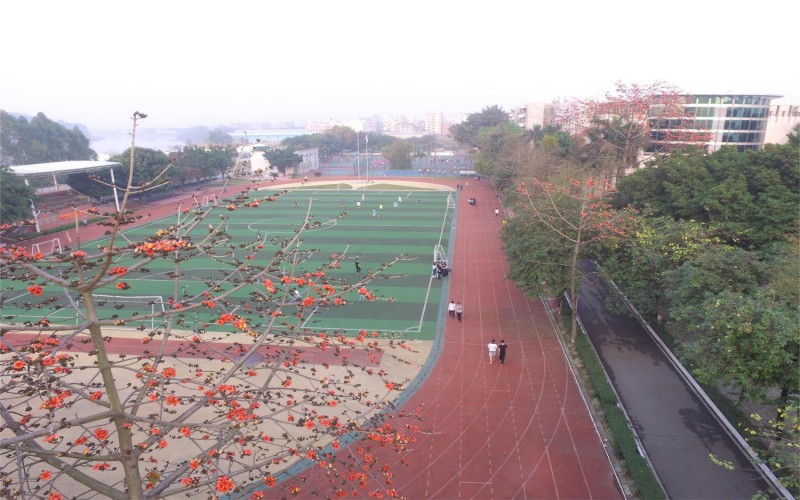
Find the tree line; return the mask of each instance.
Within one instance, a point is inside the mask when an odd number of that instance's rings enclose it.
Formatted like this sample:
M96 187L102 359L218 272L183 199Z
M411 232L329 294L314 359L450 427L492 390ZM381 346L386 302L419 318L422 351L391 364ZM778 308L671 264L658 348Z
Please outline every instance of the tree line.
M5 225L30 218L30 203L9 203L8 200L36 200L35 188L41 186L43 180L31 179L29 186L19 177L10 172L9 166L65 161L97 160L97 153L89 147L90 141L78 127L69 129L39 113L29 120L24 117L17 117L0 110L0 127L3 132L0 136L0 199L5 200L0 206L0 221ZM231 166L236 155L236 148L230 142L230 136L222 136L220 131L210 131L208 145L203 146L193 145L185 146L180 152L168 153L148 148L137 148L135 153L134 186L148 186L147 193L157 193L178 186L224 175ZM97 199L110 194L111 174L107 169L94 172L69 174L64 180L78 193ZM108 159L121 164L113 170L118 183L126 181L131 155L130 148ZM169 170L156 184L152 184L155 175L169 166Z
M524 130L515 125L497 105L473 114L453 130L455 138L473 148L475 169L492 180L508 211L502 235L510 266L509 275L532 296L569 296L575 306L580 282L579 260L593 258L654 326L675 338L677 354L700 382L732 388L737 395L736 404L752 402L773 404L778 410L774 422L782 432L767 439L769 447L786 450L797 444L796 425L785 423L798 409L800 334L800 248L797 231L800 226L800 130L796 127L785 144L768 144L758 151L739 151L729 146L709 154L702 146L706 136L686 134L680 149L674 143L660 150L649 142L649 121L641 111L625 114L614 111L636 109L661 99L664 86L620 86L606 103L580 103L550 126ZM771 459L794 472L782 475L796 492L797 455L776 453ZM658 152L642 167L640 152L647 149ZM573 316L572 339L577 334ZM794 430L793 439L784 433Z

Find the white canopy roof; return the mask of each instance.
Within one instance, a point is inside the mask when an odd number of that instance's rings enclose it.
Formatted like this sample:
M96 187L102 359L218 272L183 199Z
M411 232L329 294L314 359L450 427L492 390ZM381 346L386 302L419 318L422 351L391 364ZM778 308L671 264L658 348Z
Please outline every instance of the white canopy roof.
M105 168L109 168L122 165L118 162L100 161L63 161L61 162L54 162L14 166L9 167L10 172L23 177L32 177L68 173L73 173L90 171Z

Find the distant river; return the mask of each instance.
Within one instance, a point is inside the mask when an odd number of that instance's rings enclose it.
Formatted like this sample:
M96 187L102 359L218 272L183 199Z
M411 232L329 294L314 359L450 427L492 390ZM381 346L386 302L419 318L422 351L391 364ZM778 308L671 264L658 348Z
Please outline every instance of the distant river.
M101 131L92 135L90 139L90 148L97 152L101 159L121 153L131 147L131 140L130 131L111 131ZM176 139L174 133L165 131L163 134L149 134L141 136L137 133L136 146L164 151L169 151L180 150L185 146L184 142Z

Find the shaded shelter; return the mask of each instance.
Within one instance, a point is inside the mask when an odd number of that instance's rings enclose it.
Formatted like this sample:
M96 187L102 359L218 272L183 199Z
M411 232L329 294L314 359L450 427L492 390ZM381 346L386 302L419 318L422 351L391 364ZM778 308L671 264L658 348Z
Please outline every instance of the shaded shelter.
M103 161L62 161L25 165L13 166L9 167L10 172L23 178L26 185L30 185L29 179L39 177L51 177L53 182L53 186L45 188L40 188L38 192L49 192L62 190L57 178L58 175L94 171L109 168L114 195L115 205L118 212L120 210L118 194L113 169L115 167L121 166L119 162ZM36 227L37 232L40 231L38 212L33 201L31 201L31 208Z

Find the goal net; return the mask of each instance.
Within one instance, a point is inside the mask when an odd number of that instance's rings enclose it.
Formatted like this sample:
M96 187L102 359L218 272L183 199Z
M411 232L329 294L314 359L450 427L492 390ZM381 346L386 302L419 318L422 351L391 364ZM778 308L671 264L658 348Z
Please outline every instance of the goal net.
M449 268L449 264L446 253L442 245L437 244L434 248L433 259L435 263L444 263L445 267Z
M54 254L58 254L62 253L62 248L61 243L59 238L56 238L42 242L33 244L31 249L33 254L41 253L46 256Z
M217 202L217 198L216 195L211 194L213 195L207 196L203 196L202 201L202 206L208 206Z
M149 324L152 330L163 321L163 317L155 317L155 315L165 312L165 303L162 296L126 296L104 295L94 295L101 316L108 318L113 316L125 321L127 325L134 324ZM144 318L149 315L154 317Z
M454 209L455 207L455 203L454 198L452 193L450 194L448 194L447 201L447 208L450 209Z

